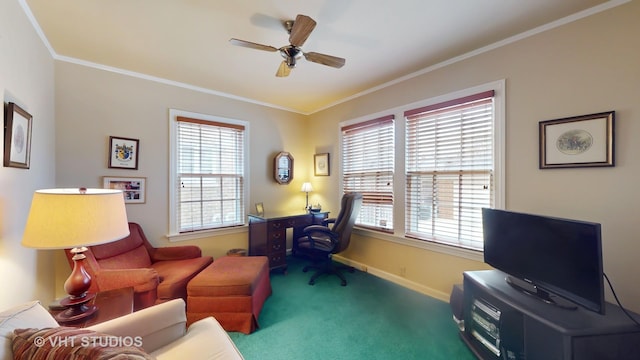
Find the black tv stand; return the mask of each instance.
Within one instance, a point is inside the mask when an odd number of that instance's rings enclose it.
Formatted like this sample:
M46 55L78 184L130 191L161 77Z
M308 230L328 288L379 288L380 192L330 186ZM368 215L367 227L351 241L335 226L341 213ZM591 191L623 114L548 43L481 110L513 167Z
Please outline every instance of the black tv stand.
M599 314L580 307L570 311L539 300L516 289L505 281L506 274L496 270L464 272L463 298L464 328L459 335L479 359L486 360L518 359L537 360L559 359L600 360L640 359L640 328L616 305L607 302L605 314ZM640 319L639 315L631 313L636 319Z
M505 281L515 289L533 297L533 298L548 304L553 305L566 310L577 310L578 307L566 300L554 295L552 295L548 292L534 285L509 275L506 275Z

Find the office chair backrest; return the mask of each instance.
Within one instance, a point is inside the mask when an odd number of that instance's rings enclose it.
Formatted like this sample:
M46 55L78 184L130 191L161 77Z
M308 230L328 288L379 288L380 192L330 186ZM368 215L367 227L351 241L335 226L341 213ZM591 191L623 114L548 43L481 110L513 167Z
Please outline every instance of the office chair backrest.
M352 230L361 207L363 196L361 193L349 193L342 196L341 208L335 223L331 230L339 234L339 245L334 249L333 253L340 253L348 247L350 240Z

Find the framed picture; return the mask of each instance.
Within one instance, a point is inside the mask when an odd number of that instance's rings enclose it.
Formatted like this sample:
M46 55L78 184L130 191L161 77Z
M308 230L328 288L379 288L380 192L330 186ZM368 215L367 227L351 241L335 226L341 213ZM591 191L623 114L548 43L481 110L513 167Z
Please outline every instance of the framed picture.
M329 153L322 153L320 154L314 154L314 176L330 176L330 162Z
M263 216L264 214L264 207L262 202L255 204L256 210L258 216Z
M539 169L556 168L593 167L610 167L615 165L614 158L614 131L615 111L598 113L539 122Z
M110 136L109 141L109 168L117 168L138 170L139 146L139 140L135 139Z
M146 202L146 177L113 177L103 176L103 188L107 189L122 190L124 194L125 203L134 204L142 204Z
M5 118L4 158L3 162L5 167L13 167L29 169L30 165L31 136L32 130L32 116L23 109L14 103L10 102L6 105Z

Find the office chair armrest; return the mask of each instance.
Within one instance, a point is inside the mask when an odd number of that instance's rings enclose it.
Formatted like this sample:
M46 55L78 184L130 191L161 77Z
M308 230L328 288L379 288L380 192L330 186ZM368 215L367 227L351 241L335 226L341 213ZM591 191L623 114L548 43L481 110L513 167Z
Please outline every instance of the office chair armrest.
M338 240L338 234L330 230L328 227L319 225L312 225L304 228L303 235L306 236L310 243L312 248L315 247L315 242L314 237L325 237L329 239L333 245L337 244Z
M325 218L327 219L323 219L322 224L323 226L327 226L329 224L335 223L337 219L335 218Z

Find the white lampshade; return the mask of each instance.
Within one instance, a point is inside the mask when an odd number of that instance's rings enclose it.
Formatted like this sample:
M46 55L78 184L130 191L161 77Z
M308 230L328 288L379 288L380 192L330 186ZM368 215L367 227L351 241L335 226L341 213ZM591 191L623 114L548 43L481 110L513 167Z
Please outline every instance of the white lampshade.
M51 189L37 190L34 194L22 241L22 246L41 249L63 249L102 244L121 239L129 235L129 230L123 193L119 190L103 189Z
M302 184L301 192L312 192L313 190L313 188L310 182L306 182Z

